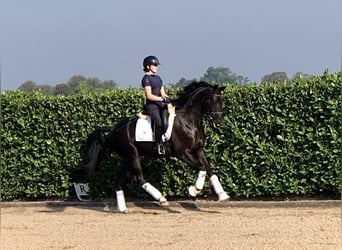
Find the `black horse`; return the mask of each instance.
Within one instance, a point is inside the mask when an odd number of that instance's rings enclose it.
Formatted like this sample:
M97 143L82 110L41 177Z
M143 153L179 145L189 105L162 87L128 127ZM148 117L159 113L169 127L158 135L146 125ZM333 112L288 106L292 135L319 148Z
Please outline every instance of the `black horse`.
M217 177L212 171L208 163L203 150L205 141L204 130L202 124L202 117L208 117L213 127L215 128L219 127L222 121L222 117L220 97L220 93L224 88L201 81L200 83L195 81L183 88L183 91L178 98L170 101L175 108L175 114L170 138L165 143L168 150L166 156L174 156L184 161L199 170L197 179L194 185L189 187L189 194L194 197L202 191L207 173L220 202L229 199ZM123 189L126 183L127 171L133 174L138 182L143 188L148 193L157 201L162 205L168 205L166 198L153 186L145 180L140 163L139 157L145 155L156 157L163 157L154 151L155 142L143 142L137 141L135 136L138 117L124 119L108 131L108 128L97 128L88 138L88 162L85 167L88 175L90 175L103 158L103 153L107 151L114 152L120 156L122 165L116 183L116 191L117 207L119 211L123 212L127 209L126 207Z

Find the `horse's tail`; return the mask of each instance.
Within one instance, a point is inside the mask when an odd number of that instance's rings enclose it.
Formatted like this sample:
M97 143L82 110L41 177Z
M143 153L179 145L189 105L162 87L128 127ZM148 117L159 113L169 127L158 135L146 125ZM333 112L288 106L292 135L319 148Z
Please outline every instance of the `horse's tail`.
M99 127L94 130L88 137L86 141L85 156L84 162L85 163L82 169L76 170L73 173L73 177L78 179L89 178L93 173L96 167L100 165L101 161L105 159L108 152L107 138L106 133L111 131L112 127Z

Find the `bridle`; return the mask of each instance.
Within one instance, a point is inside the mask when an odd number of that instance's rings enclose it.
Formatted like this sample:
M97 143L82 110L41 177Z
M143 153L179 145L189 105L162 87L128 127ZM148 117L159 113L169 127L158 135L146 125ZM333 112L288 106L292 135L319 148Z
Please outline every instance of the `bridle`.
M206 114L201 114L204 115L208 116L210 119L214 119L214 117L212 116L218 115L222 115L222 111L213 111L212 108L213 104L212 106L211 104L209 109L206 110L208 111L204 113ZM211 94L211 97L216 96L220 97L220 95L218 94ZM212 98L208 98L208 102L210 100L212 103Z
M193 111L192 112L199 116L203 117L207 117L209 120L214 121L216 116L221 116L223 112L219 111L215 111L213 110L213 106L212 104L214 103L213 98L216 96L220 97L220 94L214 93L212 93L211 92L210 97L204 99L202 106L202 111L199 112ZM207 89L203 89L195 93L193 94L195 95L190 96L190 102L191 104L193 98L201 92ZM217 125L215 121L214 123L214 127L217 127ZM179 111L176 113L184 113Z

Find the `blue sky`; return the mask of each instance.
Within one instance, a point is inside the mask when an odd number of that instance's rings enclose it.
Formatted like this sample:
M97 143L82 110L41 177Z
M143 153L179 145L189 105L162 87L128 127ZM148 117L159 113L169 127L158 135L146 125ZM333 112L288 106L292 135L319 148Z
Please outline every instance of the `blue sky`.
M133 86L138 88L143 73L141 64L144 57L151 54L157 56L162 63L159 72L165 84L177 82L183 77L187 79L199 78L205 73L208 67L228 67L237 74L247 77L253 82L260 82L262 76L278 71L285 71L290 78L297 72L319 75L327 68L332 72L341 71L342 23L342 0L293 0L283 1L261 0L245 0L239 1L217 0L213 1L201 0L172 1L138 0L113 1L109 0L92 1L88 0L3 0L0 9L0 50L2 90L15 89L28 79L37 83L54 85L68 81L74 75L82 75L88 77L97 77L102 80L114 80L122 87Z

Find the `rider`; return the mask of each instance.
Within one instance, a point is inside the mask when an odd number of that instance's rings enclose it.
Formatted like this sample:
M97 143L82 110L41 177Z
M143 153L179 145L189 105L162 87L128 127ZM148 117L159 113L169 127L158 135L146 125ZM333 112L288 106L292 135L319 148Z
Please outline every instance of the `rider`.
M144 58L143 63L143 69L145 73L142 79L142 85L144 89L146 99L146 103L144 107L145 112L154 120L155 126L155 140L157 148L159 154L165 154L165 146L161 139L163 131L162 112L161 110L165 105L168 99L168 96L165 91L162 80L157 74L158 68L160 64L158 58L152 55Z

